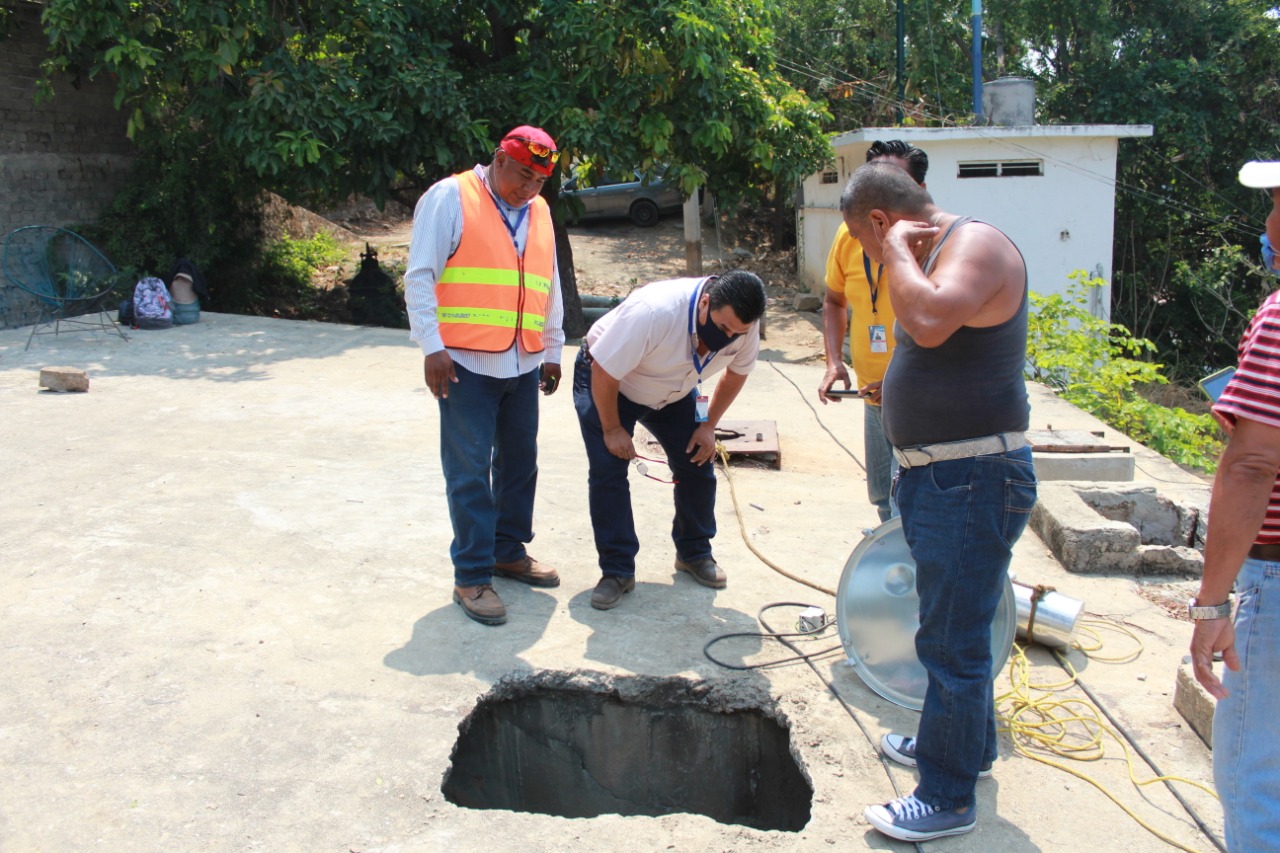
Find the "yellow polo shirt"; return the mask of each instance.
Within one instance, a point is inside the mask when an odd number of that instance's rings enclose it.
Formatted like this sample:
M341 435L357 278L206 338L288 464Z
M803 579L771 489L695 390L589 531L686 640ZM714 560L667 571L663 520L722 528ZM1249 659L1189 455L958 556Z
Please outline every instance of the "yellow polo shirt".
M888 291L887 275L879 265L866 258L859 241L852 237L842 222L830 250L826 266L825 283L830 290L843 293L853 313L849 321L850 350L858 387L882 380L894 348L894 315ZM886 352L873 352L872 334L883 333ZM866 275L869 266L872 282ZM874 289L872 281L879 283ZM873 289L875 294L873 309Z

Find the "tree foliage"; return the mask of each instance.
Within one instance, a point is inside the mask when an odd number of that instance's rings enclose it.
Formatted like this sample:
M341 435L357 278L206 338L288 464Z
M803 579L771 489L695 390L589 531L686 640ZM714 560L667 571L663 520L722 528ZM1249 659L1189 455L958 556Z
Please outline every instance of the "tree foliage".
M366 0L246 0L232 4L203 0L49 0L43 19L52 49L47 70L115 78L118 106L129 113L129 133L143 142L180 134L242 163L245 189L268 188L294 200L336 199L359 193L381 203L392 196L411 206L427 184L488 157L504 131L519 124L536 124L551 130L569 162L588 159L601 167L655 169L660 163L688 197L703 186L724 199L758 198L776 185L790 187L831 156L822 132L823 108L786 80L776 69L772 34L773 4L758 0L486 0L482 2ZM571 254L560 227L561 272L569 293L574 293ZM556 180L546 190L554 201Z
M214 144L239 153L248 169L272 189L335 196L356 192L381 201L403 186L408 200L436 178L487 157L503 131L521 122L546 126L570 155L602 158L619 167L667 163L687 194L702 185L727 196L772 179L792 181L812 171L827 156L820 132L822 110L776 72L769 26L773 16L764 0L709 0L636 3L625 0L493 0L471 4L427 0L411 4L379 0L321 0L304 4L254 0L233 4L188 0L119 3L114 0L51 0L43 18L54 52L48 69L113 75L133 135L156 125L165 132L199 133Z
M984 5L984 79L1020 74L1036 81L1038 121L1048 124L1152 124L1154 138L1121 142L1118 168L1112 317L1155 345L1155 355L1176 378L1194 379L1232 360L1240 331L1272 284L1258 275L1257 240L1268 201L1238 185L1235 173L1244 161L1280 157L1280 40L1272 0L1083 0L1051 4L1040 0L988 0ZM906 4L905 102L898 102L893 57L895 3L890 0L785 0L778 49L794 82L808 81L815 95L828 99L837 130L894 124L899 108L908 123L966 123L971 108L970 3L966 0Z
M1142 387L1168 383L1160 364L1150 360L1155 347L1150 341L1134 337L1126 327L1095 318L1089 311L1089 289L1105 285L1104 281L1077 270L1066 293L1043 296L1032 292L1033 310L1029 318L1027 368L1028 377L1054 388L1064 399L1173 460L1212 473L1221 452L1220 431L1211 414L1192 414L1182 409L1162 406L1144 398L1139 392Z

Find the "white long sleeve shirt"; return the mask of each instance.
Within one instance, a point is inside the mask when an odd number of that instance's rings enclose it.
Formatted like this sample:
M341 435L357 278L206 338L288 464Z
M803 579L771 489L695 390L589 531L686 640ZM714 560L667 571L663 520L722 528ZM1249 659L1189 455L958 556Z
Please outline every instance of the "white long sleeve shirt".
M451 176L434 184L423 195L416 206L405 281L405 294L411 337L427 356L445 349L439 331L435 285L449 258L458 248L462 233L461 197L457 179ZM506 352L494 353L448 348L450 356L468 371L496 378L514 378L535 369L543 362L559 365L564 342L563 305L557 262L553 269L546 322L543 333L544 352L527 353L516 334L516 341ZM520 209L507 204L490 188L486 167L477 164L474 170L493 197L500 213L509 225L518 227L513 239L518 254L523 257L528 230L528 215L520 216Z

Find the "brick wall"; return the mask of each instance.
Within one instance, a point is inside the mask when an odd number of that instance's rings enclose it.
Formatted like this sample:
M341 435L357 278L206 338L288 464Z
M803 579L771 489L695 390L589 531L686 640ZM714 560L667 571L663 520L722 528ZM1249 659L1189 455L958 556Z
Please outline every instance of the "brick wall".
M37 104L35 97L41 64L48 46L39 22L40 4L21 2L9 6L13 11L8 37L0 41L0 237L23 225L74 225L97 220L127 176L134 149L125 135L126 116L113 108L114 89L109 80L81 81L77 88L69 78L54 81L55 98ZM35 300L0 276L0 329L33 323L40 315Z

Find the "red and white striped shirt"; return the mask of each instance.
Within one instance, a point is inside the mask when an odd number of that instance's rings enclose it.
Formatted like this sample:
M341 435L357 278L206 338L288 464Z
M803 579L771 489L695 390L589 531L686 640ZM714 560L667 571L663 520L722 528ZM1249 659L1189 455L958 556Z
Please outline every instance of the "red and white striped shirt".
M1239 346L1237 370L1213 408L1215 412L1233 422L1241 417L1280 429L1280 290L1265 300L1243 335ZM1259 544L1280 544L1280 475L1271 492L1265 520L1255 540Z

